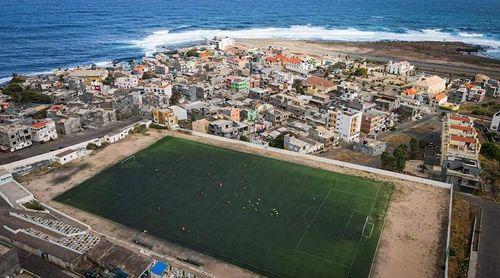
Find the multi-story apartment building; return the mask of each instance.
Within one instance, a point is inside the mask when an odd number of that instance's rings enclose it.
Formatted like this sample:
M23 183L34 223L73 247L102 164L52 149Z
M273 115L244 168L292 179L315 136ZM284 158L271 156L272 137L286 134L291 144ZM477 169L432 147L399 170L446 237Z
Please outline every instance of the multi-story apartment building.
M49 119L40 122L34 123L31 126L32 141L37 142L46 142L57 139L58 138L56 126L54 121Z
M334 132L339 134L340 139L349 142L357 141L359 139L362 119L362 112L354 109L343 107L345 108L336 108L328 111L327 127L333 128Z
M447 116L443 123L441 143L441 151L442 155L441 162L448 156L451 155L458 157L463 157L477 160L481 146L477 137L477 133L474 127L474 122L472 118L456 114Z
M173 128L171 127L176 127L178 124L178 119L176 115L173 110L169 108L161 109L154 108L152 111L153 117L153 122L157 124L167 126Z
M389 62L386 66L385 71L391 74L400 75L407 75L411 74L414 70L415 67L408 62L409 61L395 62L389 61Z
M249 80L246 78L236 78L232 80L230 84L231 90L239 92L248 92L249 88Z
M21 125L0 125L0 149L12 152L32 145L32 140L30 128L29 126Z
M157 93L165 95L169 97L170 98L172 94L172 84L168 82L164 81L161 82L151 83L145 86L144 90L146 94L152 94Z
M121 77L115 79L114 83L116 87L123 89L131 89L137 87L139 82L139 78L137 76L133 75L129 76Z
M82 129L80 118L74 117L60 117L56 122L56 129L59 134L68 135L77 133L81 131Z
M372 113L364 113L362 117L361 128L360 130L365 134L373 134L379 131L383 128L385 120L383 116L384 115Z

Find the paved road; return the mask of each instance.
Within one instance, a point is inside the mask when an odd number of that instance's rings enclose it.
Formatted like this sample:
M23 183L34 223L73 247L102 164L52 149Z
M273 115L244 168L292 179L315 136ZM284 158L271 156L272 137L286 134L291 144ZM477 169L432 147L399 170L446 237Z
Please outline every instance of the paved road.
M82 142L98 137L102 137L112 131L120 129L140 120L140 118L131 118L124 121L121 121L107 127L99 129L88 129L81 133L74 135L66 136L62 136L55 141L49 142L43 144L35 143L31 146L14 152L8 153L0 153L0 164L5 164L48 152L49 151L59 149Z
M500 277L500 204L468 194L461 194L464 198L473 204L482 207L482 219L481 228L479 236L478 261L476 276L478 278Z

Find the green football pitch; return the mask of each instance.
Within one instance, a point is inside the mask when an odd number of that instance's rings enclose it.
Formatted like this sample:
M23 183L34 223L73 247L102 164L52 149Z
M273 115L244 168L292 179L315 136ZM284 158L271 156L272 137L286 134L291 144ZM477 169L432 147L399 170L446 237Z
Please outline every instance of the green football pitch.
M57 197L58 201L109 219L181 245L210 255L266 276L277 277L368 277L392 191L392 185L332 172L172 137L166 137L130 158L109 168Z

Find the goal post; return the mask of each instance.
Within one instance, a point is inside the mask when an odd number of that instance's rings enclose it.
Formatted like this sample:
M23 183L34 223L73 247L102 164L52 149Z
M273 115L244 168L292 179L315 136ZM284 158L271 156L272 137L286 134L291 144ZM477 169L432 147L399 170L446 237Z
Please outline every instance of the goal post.
M135 155L131 155L133 156L130 156L127 158L121 161L121 168L124 168L124 163L128 161L133 159L134 161L136 160Z

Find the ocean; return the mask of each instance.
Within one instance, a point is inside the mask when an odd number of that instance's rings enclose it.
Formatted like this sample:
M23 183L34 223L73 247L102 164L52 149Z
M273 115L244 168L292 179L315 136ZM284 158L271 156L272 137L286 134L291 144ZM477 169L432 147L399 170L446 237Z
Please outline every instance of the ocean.
M278 38L359 41L396 40L421 41L425 40L444 41L459 41L482 45L490 48L483 54L500 59L500 0L350 0L311 0L307 1L259 0L106 0L2 0L0 8L0 82L7 80L13 72L27 74L47 72L55 68L95 63L103 64L108 61L134 58L152 54L160 46L173 47L210 38L217 35L239 38Z

